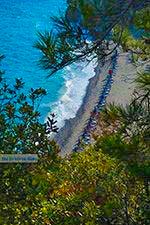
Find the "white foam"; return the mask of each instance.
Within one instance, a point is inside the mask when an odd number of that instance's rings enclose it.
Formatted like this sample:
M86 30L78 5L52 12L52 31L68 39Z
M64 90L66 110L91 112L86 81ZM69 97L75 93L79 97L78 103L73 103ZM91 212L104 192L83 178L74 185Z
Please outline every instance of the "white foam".
M63 126L66 119L69 119L75 117L77 111L81 105L82 103L83 98L85 95L87 84L88 86L89 79L95 75L94 68L96 67L96 63L97 62L93 61L88 64L86 63L88 62L82 62L79 64L74 64L73 66L69 66L65 69L64 78L66 82L65 85L65 89L64 94L60 97L59 101L58 101L51 105L51 112L55 113L57 116L57 121L58 121L57 125L59 128Z

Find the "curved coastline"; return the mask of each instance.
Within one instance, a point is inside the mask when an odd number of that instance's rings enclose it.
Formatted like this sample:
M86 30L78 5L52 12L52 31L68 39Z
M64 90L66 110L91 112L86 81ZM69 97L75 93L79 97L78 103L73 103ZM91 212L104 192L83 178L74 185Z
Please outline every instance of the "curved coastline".
M103 87L103 81L106 77L110 64L109 60L101 69L100 64L95 68L95 76L89 79L89 83L86 89L86 93L83 99L82 104L78 110L75 117L65 121L65 125L60 129L58 134L55 137L55 139L61 148L62 150L60 155L64 156L72 152L72 148L78 139L84 128L87 121L90 117L91 113L93 110L98 100L101 91ZM129 60L129 53L121 53L119 55L116 74L114 80L109 96L107 98L106 103L113 103L125 106L131 100L133 92L135 88L135 83L133 82L137 73L136 68Z
M62 155L66 154L71 152L72 148L72 146L76 141L78 137L82 131L85 124L87 120L90 116L90 114L99 98L100 89L102 88L102 81L104 80L105 76L103 76L107 70L109 66L109 62L102 68L100 67L100 63L94 70L96 75L89 79L89 82L86 88L86 92L81 105L76 114L75 117L70 119L66 120L64 126L60 129L58 134L55 137L55 139L60 146L62 150ZM67 147L68 143L70 143L69 146L68 145Z

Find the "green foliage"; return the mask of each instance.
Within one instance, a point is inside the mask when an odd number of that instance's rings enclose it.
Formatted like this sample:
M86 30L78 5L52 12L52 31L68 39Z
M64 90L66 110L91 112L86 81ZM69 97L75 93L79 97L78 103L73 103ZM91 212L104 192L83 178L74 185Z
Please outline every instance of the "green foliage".
M147 92L147 95L150 91L150 75L147 71L147 73L139 74L138 79L137 77L136 81L138 85L138 88L146 92Z
M39 114L34 109L40 104L36 102L46 93L43 89L31 90L28 101L27 96L22 93L23 83L19 79L11 88L2 78L1 81L1 137L1 153L36 153L40 156L37 164L0 164L0 195L1 199L0 206L0 224L8 225L11 224L28 224L32 225L49 224L64 225L72 224L103 225L142 224L147 225L148 221L149 171L149 153L148 142L144 140L144 135L139 132L137 136L130 135L126 138L127 128L134 122L139 123L139 116L144 123L146 117L136 108L129 108L123 109L119 106L112 105L102 113L103 120L107 118L110 123L116 119L122 124L118 133L110 136L104 136L96 141L95 146L90 146L80 153L71 155L62 159L58 155L59 149L54 141L49 141L45 133L45 126L39 123L38 118ZM149 90L147 81L149 75L143 75L138 80L140 91L143 97ZM141 105L146 113L148 101L143 100ZM139 95L131 105L135 105L135 102L142 101ZM147 130L147 125L141 129L144 134Z
M48 178L47 171L56 170L59 159L58 155L59 149L56 144L48 139L46 133L46 125L39 122L39 114L38 110L39 104L42 98L46 93L44 89L41 88L37 89L31 89L27 97L22 90L24 86L23 80L17 79L14 85L8 85L6 81L3 77L3 72L1 72L0 83L0 154L16 154L20 153L27 154L27 153L38 154L38 163L32 164L26 163L22 164L2 163L0 165L0 208L0 224L8 225L13 224L45 224L44 219L45 219L40 212L41 208L41 203L46 197L51 185ZM39 222L36 222L37 218Z
M123 48L124 51L129 51L129 49L132 53L132 58L133 62L135 62L139 59L145 60L149 59L150 53L149 43L150 33L150 29L149 18L150 12L148 7L144 7L143 9L138 10L135 14L133 18L133 20L129 27L124 28L123 31L121 25L117 25L113 30L113 40L116 41L118 36L120 32L122 32L121 37L120 43Z
M149 23L150 12L149 7L145 7L145 8L137 12L136 13L134 18L134 22L135 26L139 29L143 29L146 33L146 31L150 32L150 21Z
M103 111L102 115L104 119L111 122L115 120L120 120L120 126L117 133L113 135L109 136L108 135L103 137L98 140L95 145L96 149L101 148L104 153L108 154L126 164L129 171L136 176L140 177L144 181L145 185L145 191L149 197L149 193L150 161L150 151L149 153L150 145L149 133L150 111L150 85L149 81L150 75L147 71L147 73L140 74L136 80L137 84L137 89L135 92L134 98L130 104L124 108L120 106L110 105Z
M129 173L123 164L103 153L100 149L96 149L95 146L86 149L81 153L73 155L69 159L65 158L60 165L60 169L57 175L60 179L60 183L53 191L50 197L51 201L47 205L45 210L49 217L50 222L53 224L95 224L93 225L102 224L125 224L127 218L132 225L132 220L136 221L139 225L141 222L141 218L139 218L138 214L140 198L143 194L143 183ZM128 213L128 219L126 213Z
M35 46L42 52L42 56L39 62L43 68L49 70L49 76L68 65L81 60L91 60L94 58L104 61L120 44L125 51L130 49L133 54L133 58L138 58L139 56L144 60L148 58L149 52L149 48L147 44L148 39L147 35L149 21L147 4L148 6L148 1L122 1L116 0L108 1L89 1L85 0L81 1L75 0L68 1L68 7L65 14L58 17L52 17L54 27L51 32L47 32L39 35L39 39ZM134 28L139 29L144 29L144 35L138 41L134 36L134 32L130 32ZM138 22L143 19L142 23ZM110 42L113 41L114 45Z

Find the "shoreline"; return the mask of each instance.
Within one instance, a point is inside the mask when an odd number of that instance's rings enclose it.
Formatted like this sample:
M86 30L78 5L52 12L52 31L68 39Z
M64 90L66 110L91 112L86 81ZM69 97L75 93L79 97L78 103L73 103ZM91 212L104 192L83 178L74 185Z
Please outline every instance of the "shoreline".
M90 116L90 114L94 107L97 101L98 101L100 90L103 86L101 85L103 80L104 80L105 76L101 76L102 73L103 75L105 70L106 72L109 66L110 65L106 65L102 68L100 68L100 64L99 66L98 64L94 70L95 74L91 79L90 77L88 84L86 88L85 96L83 98L81 106L79 108L76 113L75 117L65 120L65 122L64 126L60 129L58 134L54 137L58 144L61 148L61 155L64 155L71 152L73 146L77 140L87 120ZM70 140L72 136L73 138L74 136L73 140ZM68 145L67 147L68 143L70 143L69 146Z
M96 75L89 79L89 82L86 88L86 92L81 105L76 114L74 118L66 120L64 126L60 129L58 134L54 138L57 142L61 149L60 156L64 156L71 153L73 146L82 132L88 119L89 119L92 112L98 100L101 91L103 87L103 81L106 77L107 72L109 68L110 63L106 61L106 63L101 69L99 64L94 70ZM129 53L123 53L119 54L116 74L114 78L114 82L110 91L110 93L106 100L106 104L114 102L116 104L120 104L124 106L129 102L132 97L133 90L134 92L135 85L133 81L135 77L136 73L136 68L132 63L127 62L127 58Z

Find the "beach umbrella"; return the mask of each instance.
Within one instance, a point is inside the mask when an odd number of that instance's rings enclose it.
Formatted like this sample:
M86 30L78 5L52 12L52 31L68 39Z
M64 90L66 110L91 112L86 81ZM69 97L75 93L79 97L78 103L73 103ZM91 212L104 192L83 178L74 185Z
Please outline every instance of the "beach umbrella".
M104 94L107 89L107 84L106 84L103 90L103 92Z
M96 126L92 126L91 128L91 132L92 131L96 130Z
M112 75L113 71L112 69L109 69L108 73L110 74L108 75Z
M99 112L103 109L101 108L103 107L99 106L98 110Z
M103 98L100 102L100 104L102 104L106 102L105 97L103 94Z
M73 147L72 151L75 152L79 151L78 150L78 146L76 145L74 146Z
M83 139L87 141L91 139L91 137L89 136L84 135L83 138Z
M91 122L97 122L95 118L93 117L91 117Z
M106 91L105 96L106 98L109 94L109 91Z
M105 94L108 93L108 95L111 89L111 87L107 87Z
M86 127L89 133L90 126L89 122Z
M90 145L91 141L83 140L84 144L88 145L89 143Z
M104 103L100 105L103 106L101 107L105 106L105 103Z
M95 106L93 111L95 114L96 117L98 114L98 110L97 106Z
M105 93L105 92L109 87L110 89L110 81L104 86L103 93Z
M89 132L88 134L85 130L82 134L82 137L85 137L90 138Z
M92 121L91 121L90 125L96 125L97 123L98 122L94 120Z
M92 139L88 137L84 137L83 140L86 141L90 141Z
M99 98L99 103L101 100L102 102L104 98L104 94L102 93Z
M86 126L84 130L84 134L85 133L89 135L90 135L89 132L87 123Z

